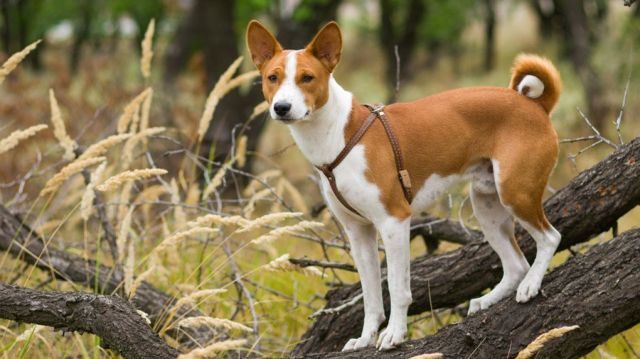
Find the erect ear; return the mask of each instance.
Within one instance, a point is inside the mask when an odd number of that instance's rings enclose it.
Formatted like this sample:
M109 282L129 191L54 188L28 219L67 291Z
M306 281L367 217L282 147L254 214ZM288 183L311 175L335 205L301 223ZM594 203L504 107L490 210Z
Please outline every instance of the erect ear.
M342 37L340 29L336 22L332 21L327 24L317 33L313 39L307 46L305 50L311 53L323 63L331 73L332 72L340 60L342 45Z
M246 36L247 45L251 54L253 62L257 67L259 69L278 52L282 51L282 47L271 33L259 22L255 20L249 22L247 29Z

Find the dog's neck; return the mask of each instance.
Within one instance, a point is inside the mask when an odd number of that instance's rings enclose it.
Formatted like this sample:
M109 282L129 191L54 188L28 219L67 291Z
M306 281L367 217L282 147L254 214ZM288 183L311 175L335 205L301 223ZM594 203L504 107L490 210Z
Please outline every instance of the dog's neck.
M314 165L318 166L332 162L345 146L344 130L351 116L353 101L353 97L351 93L347 91L338 84L332 76L330 76L328 89L329 93L327 102L320 108L312 112L307 120L299 122L289 125L292 136L299 148L308 160Z

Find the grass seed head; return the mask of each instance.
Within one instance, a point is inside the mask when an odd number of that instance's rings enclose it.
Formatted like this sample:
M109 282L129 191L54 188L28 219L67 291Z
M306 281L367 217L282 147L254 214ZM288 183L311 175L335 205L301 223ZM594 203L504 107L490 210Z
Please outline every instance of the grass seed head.
M59 106L53 90L54 89L50 89L49 92L51 111L51 121L53 125L54 129L54 135L58 141L61 146L65 151L63 158L68 161L74 160L75 156L74 150L77 148L77 143L67 134L65 126Z
M129 181L134 181L144 179L151 177L163 175L169 172L165 169L155 168L149 168L147 169L139 169L122 172L116 175L109 178L103 183L95 188L102 192L107 192L115 190L123 184Z
M1 140L0 141L0 155L16 147L20 141L24 140L34 135L38 132L48 128L48 126L43 124L41 125L36 125L23 130L18 130L13 132L7 137Z

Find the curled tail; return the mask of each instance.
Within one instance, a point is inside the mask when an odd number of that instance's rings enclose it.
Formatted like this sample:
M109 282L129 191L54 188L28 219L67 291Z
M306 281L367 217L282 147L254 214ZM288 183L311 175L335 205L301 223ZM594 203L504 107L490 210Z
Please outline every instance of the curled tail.
M552 63L547 59L536 55L526 54L521 54L516 57L511 71L512 75L509 87L523 95L528 97L542 106L548 114L552 111L558 100L561 90L562 85L558 71Z

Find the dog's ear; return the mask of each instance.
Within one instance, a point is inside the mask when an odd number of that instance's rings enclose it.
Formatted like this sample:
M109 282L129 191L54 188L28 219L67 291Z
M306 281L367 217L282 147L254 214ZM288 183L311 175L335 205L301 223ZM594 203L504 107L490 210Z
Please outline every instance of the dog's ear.
M333 21L331 21L322 28L315 36L311 42L307 46L305 50L320 60L330 72L332 72L340 60L342 45L342 37L340 29L337 23Z
M259 69L276 54L282 50L281 46L274 36L259 22L255 20L251 20L247 26L246 39L247 45L251 54L252 59L257 68Z

